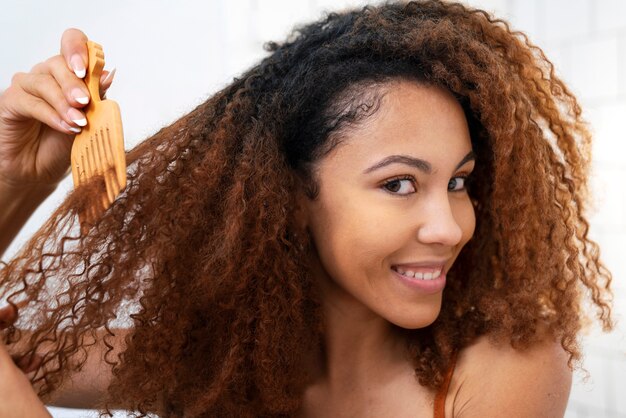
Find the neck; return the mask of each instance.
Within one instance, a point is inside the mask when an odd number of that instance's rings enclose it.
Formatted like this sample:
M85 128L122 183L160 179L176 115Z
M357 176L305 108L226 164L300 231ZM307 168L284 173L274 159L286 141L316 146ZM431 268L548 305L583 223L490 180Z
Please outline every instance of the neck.
M398 368L406 368L408 363L405 340L397 327L375 313L336 284L321 267L320 263L316 263L313 272L313 278L318 287L324 319L324 334L322 350L313 356L312 365L316 382L323 385L333 392L355 391L368 386L373 382L382 383L396 376Z

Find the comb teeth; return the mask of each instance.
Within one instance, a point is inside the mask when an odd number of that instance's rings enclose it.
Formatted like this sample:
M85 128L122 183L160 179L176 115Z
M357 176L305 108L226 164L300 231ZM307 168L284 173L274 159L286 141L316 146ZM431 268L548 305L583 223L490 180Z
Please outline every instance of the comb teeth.
M93 221L105 210L113 203L117 194L121 189L119 182L115 174L113 154L111 147L111 140L108 126L102 126L97 129L83 142L81 147L77 150L79 163L77 167L79 175L78 178L78 184L84 184L90 180L93 176L102 175L104 178L104 187L106 191L102 195L100 201L94 202L87 210L87 219Z
M105 182L107 194L102 202L106 207L111 204L112 204L115 199L116 191L121 189L116 177L115 172L111 173L111 168L114 168L113 152L111 148L111 144L112 140L110 136L110 130L108 126L100 129L98 133L97 131L95 137L97 146L93 149L97 155L99 160L103 162L101 169L105 178Z
M88 40L89 58L89 67L85 81L91 95L92 99L84 109L88 124L75 138L71 153L72 167L72 173L75 187L88 182L95 176L102 176L105 184L99 183L97 193L79 215L81 227L81 232L86 233L101 214L105 210L114 202L117 195L126 185L126 163L120 112L119 107L115 102L101 99L99 93L99 82L104 64L104 55L101 46Z

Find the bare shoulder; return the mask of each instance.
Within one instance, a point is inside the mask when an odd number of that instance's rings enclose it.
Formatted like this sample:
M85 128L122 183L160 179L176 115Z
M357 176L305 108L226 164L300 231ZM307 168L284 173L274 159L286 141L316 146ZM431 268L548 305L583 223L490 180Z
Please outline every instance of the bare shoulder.
M509 343L494 343L486 336L481 336L476 342L459 353L457 365L446 400L446 417L465 418L506 416L513 418L529 417L562 418L565 412L572 384L572 371L568 365L568 354L557 341L547 338L523 351L513 349Z

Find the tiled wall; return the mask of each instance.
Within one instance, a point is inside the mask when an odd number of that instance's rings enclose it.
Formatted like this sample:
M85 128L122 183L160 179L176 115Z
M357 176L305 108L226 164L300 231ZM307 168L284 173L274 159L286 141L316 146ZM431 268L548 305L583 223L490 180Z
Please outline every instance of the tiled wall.
M363 5L365 1L329 0L247 0L207 2L196 0L177 5L161 0L108 3L105 8L76 0L54 3L25 0L4 5L0 20L0 40L4 53L0 60L0 88L8 83L12 72L25 70L54 51L63 28L77 26L105 45L105 51L118 67L118 77L110 93L122 104L128 148L193 106L263 56L262 43L269 40L281 40L293 24L318 18L323 10L334 10L351 5ZM542 47L560 75L580 98L584 113L595 133L593 183L597 198L597 212L592 218L591 236L600 243L604 260L614 275L616 319L623 319L626 309L626 264L624 257L626 240L626 0L466 0L469 5L492 11L511 22L514 28L526 32L534 43ZM622 323L618 321L618 330L609 336L593 331L585 340L587 368L592 378L585 384L581 373L576 374L567 414L568 418L626 417L626 386L620 377L626 375L626 340ZM12 254L44 221L72 184L68 180L35 214L5 256ZM53 409L54 417L61 418L84 416L85 412ZM20 49L12 44L12 39L20 39Z

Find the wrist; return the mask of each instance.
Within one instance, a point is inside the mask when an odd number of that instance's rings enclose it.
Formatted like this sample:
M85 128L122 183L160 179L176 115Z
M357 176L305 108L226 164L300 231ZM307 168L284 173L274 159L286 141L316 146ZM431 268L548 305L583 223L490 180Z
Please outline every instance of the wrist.
M40 196L44 198L54 192L57 188L59 183L48 184L32 182L32 183L23 182L19 183L15 182L0 175L0 193L11 196L11 195L17 197L29 196L33 197Z
M56 188L56 185L29 184L18 187L15 185L0 181L0 257L2 256L15 237L39 205L41 205Z

